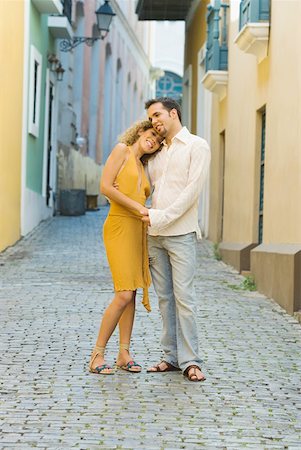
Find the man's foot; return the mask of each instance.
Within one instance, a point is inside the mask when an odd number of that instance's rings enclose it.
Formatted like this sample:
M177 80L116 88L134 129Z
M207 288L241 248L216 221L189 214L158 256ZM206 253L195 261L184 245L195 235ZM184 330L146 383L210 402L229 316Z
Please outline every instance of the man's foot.
M189 381L198 382L205 381L206 379L205 375L202 372L200 367L196 365L191 365L187 367L183 374L187 377Z
M163 360L161 362L156 365L153 366L148 369L147 368L147 372L152 373L158 373L174 371L180 371L180 369L167 362Z

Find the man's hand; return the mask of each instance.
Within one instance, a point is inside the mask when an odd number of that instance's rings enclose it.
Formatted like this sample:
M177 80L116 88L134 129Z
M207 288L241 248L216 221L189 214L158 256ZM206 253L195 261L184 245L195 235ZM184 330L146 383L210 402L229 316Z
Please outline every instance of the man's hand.
M143 216L148 216L149 212L148 213L148 208L147 208L143 206L141 206L140 210L139 208L139 213Z
M144 216L140 219L149 226L151 226L150 221L150 220L149 216Z

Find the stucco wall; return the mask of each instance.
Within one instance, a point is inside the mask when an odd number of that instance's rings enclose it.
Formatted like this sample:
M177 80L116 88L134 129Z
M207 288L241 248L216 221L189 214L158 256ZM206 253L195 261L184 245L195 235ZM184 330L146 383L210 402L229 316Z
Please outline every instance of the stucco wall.
M0 52L2 61L9 61L9 64L2 65L0 89L0 134L1 138L0 157L0 251L12 244L20 238L20 194L22 129L22 110L23 56L23 47L24 17L23 2L13 2L4 0L0 2Z
M286 1L272 0L272 21L269 54L269 67L266 75L268 80L267 111L266 160L264 211L264 232L263 239L265 243L301 243L301 107L301 56L297 46L301 41L300 19L301 15L301 2L290 2L289 8Z
M207 5L211 2L207 0L200 2L195 12L191 21L187 24L185 46L185 69L191 64L192 68L192 76L191 117L191 132L196 133L197 129L197 97L198 81L197 77L198 69L198 52L203 46L206 40L206 36L207 28L206 23Z
M223 241L240 243L252 242L253 234L254 195L256 143L256 111L259 106L257 100L257 73L258 67L256 57L241 51L233 41L238 33L238 7L235 14L232 9L230 14L229 37L228 41L229 45L228 62L229 72L226 119L226 133L224 195ZM262 72L262 84L266 83L266 72Z
M238 33L238 1L231 2L231 21L229 29L229 76L227 98L222 102L215 101L213 109L212 142L213 153L219 153L219 133L225 127L225 139L226 143L225 158L223 242L249 243L258 241L258 223L260 168L260 124L258 112L266 104L266 129L263 240L266 243L292 243L301 242L301 208L300 204L301 182L301 154L300 150L301 124L301 105L300 101L301 83L301 58L297 56L294 43L300 41L301 31L298 24L301 12L301 4L293 1L288 9L284 1L272 1L271 28L268 55L260 64L254 55L241 51L233 41ZM211 189L211 206L210 237L217 237L215 219L218 213L217 189ZM212 174L217 175L220 161L213 157L212 166Z
M100 179L102 172L102 166L95 163L93 159L83 155L79 152L71 148L72 149L65 150L61 148L58 153L58 192L63 189L85 189L87 195L99 195L99 203L105 203L105 198L100 195Z

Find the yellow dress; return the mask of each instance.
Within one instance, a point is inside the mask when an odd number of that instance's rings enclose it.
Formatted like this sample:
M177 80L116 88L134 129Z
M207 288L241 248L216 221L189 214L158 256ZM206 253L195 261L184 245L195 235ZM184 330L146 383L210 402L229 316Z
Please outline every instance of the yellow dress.
M111 200L109 212L103 227L103 238L109 264L112 275L115 291L120 291L129 290L134 291L138 288L143 288L143 298L142 303L149 312L151 310L149 302L148 291L151 281L148 262L147 239L147 225L141 221L141 215L134 210L131 210ZM115 179L119 186L119 191L143 205L150 194L150 186L143 167L141 163L141 177L140 179L135 156L130 147L130 154L126 162Z

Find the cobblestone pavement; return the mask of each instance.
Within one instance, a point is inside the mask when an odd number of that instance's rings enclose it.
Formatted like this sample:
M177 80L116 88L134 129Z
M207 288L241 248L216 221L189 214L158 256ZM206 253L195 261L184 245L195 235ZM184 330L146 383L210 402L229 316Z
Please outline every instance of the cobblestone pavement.
M138 304L132 347L135 355L144 368L141 374L130 374L121 370L108 377L88 373L87 366L103 310L112 298L112 286L101 237L101 228L107 209L103 208L98 212L91 212L81 217L58 217L43 223L30 235L0 255L0 272L1 276L0 307L1 360L0 371L0 448L26 449L31 448L58 449L213 449L301 449L301 346L300 325L274 302L257 293L241 290L242 277L221 262L214 260L211 243L203 241L199 246L199 260L197 280L198 316L201 349L207 380L202 384L188 382L181 373L147 374L145 368L160 359L160 321L155 295L151 289L153 311L149 314ZM115 333L108 347L109 362L113 363L117 350L117 337Z

